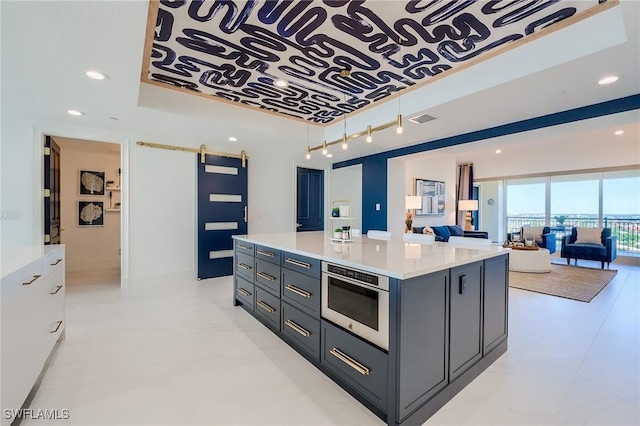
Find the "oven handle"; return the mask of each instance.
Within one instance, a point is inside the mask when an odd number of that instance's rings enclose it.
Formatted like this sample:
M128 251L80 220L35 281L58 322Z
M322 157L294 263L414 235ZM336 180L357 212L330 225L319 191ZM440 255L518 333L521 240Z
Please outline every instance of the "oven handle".
M346 277L329 272L325 272L321 273L325 276L334 278L357 286L376 291L383 292L381 291L388 292L388 289L383 288L371 285Z

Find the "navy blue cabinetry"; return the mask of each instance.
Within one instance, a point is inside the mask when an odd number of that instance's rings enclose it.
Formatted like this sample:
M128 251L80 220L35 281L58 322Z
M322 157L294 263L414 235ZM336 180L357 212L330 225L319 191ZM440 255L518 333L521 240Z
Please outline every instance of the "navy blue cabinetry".
M507 350L508 282L508 255L505 254L403 280L389 278L389 347L384 350L321 317L322 284L321 259L236 240L235 252L234 303L241 306L370 410L390 425L418 425L423 423Z
M471 264L465 265L451 269L450 306L450 380L453 380L481 358L482 352L482 262L476 262Z

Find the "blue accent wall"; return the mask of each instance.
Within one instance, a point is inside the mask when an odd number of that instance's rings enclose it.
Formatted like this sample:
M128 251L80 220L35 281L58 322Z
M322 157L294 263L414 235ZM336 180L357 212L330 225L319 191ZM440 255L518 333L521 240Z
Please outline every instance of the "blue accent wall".
M370 156L372 157L365 157L362 162L362 233L366 233L370 230L387 230L387 159L383 157ZM380 211L375 210L375 205L380 203Z
M423 143L335 163L331 167L335 169L362 164L362 229L363 234L371 229L380 230L386 230L387 214L387 159L433 150L532 130L634 110L640 108L640 94L630 96L592 105L533 118L503 125ZM375 211L375 203L381 203L381 211Z

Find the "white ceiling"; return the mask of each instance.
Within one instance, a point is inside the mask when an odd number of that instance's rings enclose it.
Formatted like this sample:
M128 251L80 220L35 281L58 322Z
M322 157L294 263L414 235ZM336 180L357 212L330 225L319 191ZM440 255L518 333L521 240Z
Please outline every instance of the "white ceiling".
M268 144L277 148L299 150L302 159L307 142L307 125L293 120L140 83L148 5L147 1L105 2L37 2L1 1L2 37L2 120L91 129L157 142L190 146L206 145L250 152L253 144ZM577 24L536 40L506 54L454 74L401 97L402 112L408 119L413 113L426 112L438 118L423 125L414 125L405 120L405 133L398 136L391 128L374 136L374 144L365 144L363 139L351 141L348 151L336 150L333 162L454 135L640 93L640 1L622 0L620 5ZM347 122L348 133L395 119L399 105L392 101L350 117ZM315 127L310 128L312 145L341 137L344 122L324 129ZM90 80L83 75L87 69L99 69L111 77L102 83ZM621 80L610 86L597 86L596 81L606 74L618 74ZM86 112L83 117L71 117L65 113L70 107ZM239 142L228 142L228 136L238 136Z

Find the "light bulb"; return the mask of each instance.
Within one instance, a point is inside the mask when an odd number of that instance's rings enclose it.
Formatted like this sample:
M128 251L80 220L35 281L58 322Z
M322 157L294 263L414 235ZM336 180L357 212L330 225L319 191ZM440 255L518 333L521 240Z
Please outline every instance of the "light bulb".
M306 158L308 161L311 157L310 152L310 148L308 147L307 146Z
M347 136L345 132L343 135L342 149L345 150L348 148L347 140Z
M368 136L367 135L366 140L367 143L371 143L372 141L372 136Z
M328 151L327 148L326 139L323 143L323 148L322 153L323 155L327 155Z
M400 113L397 117L397 125L396 132L397 134L401 134L403 133L402 120L402 116Z
M344 150L348 149L348 144L345 142L343 142L342 145L342 149Z
M367 127L367 134L366 141L367 143L371 143L372 141L372 136L371 127L369 124Z

